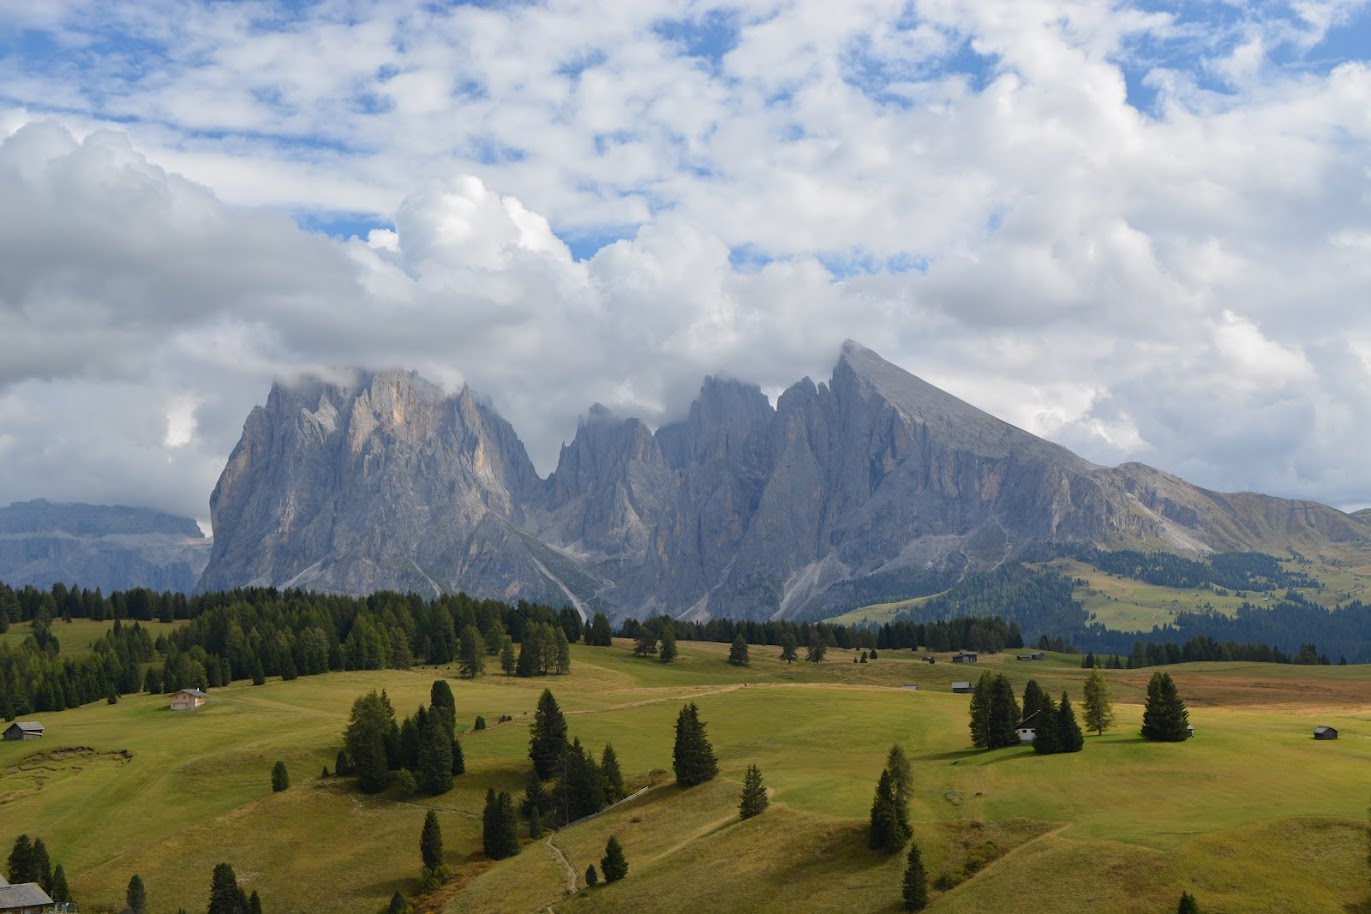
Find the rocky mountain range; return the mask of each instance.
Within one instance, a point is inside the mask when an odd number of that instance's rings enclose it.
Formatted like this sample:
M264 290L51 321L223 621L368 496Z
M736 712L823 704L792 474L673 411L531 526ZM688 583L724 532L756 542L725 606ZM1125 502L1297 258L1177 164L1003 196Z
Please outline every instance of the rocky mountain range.
M391 589L535 600L624 616L810 617L941 588L964 567L990 567L1044 542L1076 542L1200 553L1333 542L1371 544L1371 525L1327 506L1250 494L1219 495L1138 463L1104 468L975 408L849 341L827 384L801 379L771 404L756 385L707 377L685 420L657 428L593 406L547 479L538 476L513 428L469 388L451 396L410 372L358 372L350 382L307 381L273 386L265 406L253 409L210 501L216 539L199 588L269 585L354 593Z
M40 499L0 507L0 580L13 587L32 585L45 589L58 582L109 591L145 587L160 591L191 592L209 560L210 543L194 520L142 508L51 502Z

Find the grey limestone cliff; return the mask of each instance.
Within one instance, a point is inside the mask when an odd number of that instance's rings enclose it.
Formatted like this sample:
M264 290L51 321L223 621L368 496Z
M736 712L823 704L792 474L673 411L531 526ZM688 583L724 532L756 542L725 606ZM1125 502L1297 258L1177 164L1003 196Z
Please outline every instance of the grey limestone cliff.
M109 591L145 587L160 591L191 592L209 559L209 543L194 520L136 507L51 502L41 499L0 507L0 580L14 587L32 585L45 589L58 582Z
M1059 540L1193 552L1329 541L1367 543L1370 530L1361 520L1321 505L1248 494L1219 495L1142 465L1101 468L961 401L849 342L828 383L801 380L781 395L774 407L754 384L709 377L685 419L652 431L642 422L593 407L547 480L538 478L512 428L467 389L450 397L413 375L387 371L341 383L310 381L274 387L265 407L253 411L211 501L217 540L201 588L264 584L356 592L388 588L543 600L624 615L814 616L883 596L913 592L951 569L992 566L1035 544Z

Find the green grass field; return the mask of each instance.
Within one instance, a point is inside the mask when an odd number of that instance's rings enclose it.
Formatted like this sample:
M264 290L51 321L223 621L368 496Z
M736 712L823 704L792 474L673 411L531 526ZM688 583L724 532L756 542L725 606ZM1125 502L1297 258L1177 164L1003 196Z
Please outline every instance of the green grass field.
M112 628L113 621L94 621L87 619L75 619L70 622L57 621L52 624L51 631L58 640L63 654L81 655L89 652L95 641ZM30 633L32 624L26 622L12 624L6 632L0 634L0 644L7 644L17 648ZM154 640L161 634L168 634L187 623L183 620L169 623L154 622L139 622L147 629Z
M625 641L612 648L574 647L571 676L521 681L497 675L452 683L462 728L481 713L493 726L462 736L469 772L440 798L364 797L319 770L333 764L352 699L368 688L385 688L401 716L420 705L438 671L347 673L217 689L197 712L170 712L161 697L139 696L38 717L49 730L42 741L0 744L0 851L21 832L42 837L67 872L84 911L118 910L130 875L143 876L155 914L205 908L212 866L227 860L271 912L377 912L395 892L417 888L419 832L426 807L438 809L455 880L424 908L451 912L786 911L897 911L902 862L865 849L865 821L876 779L892 741L904 744L916 772L913 819L931 876L958 872L976 850L995 859L950 891L935 892L930 911L1167 911L1186 888L1210 911L1354 911L1371 902L1366 865L1366 809L1371 779L1371 667L1298 667L1245 664L1191 664L1169 668L1189 704L1197 738L1179 746L1147 743L1136 736L1148 671L1109 671L1120 724L1077 755L1040 757L1025 747L981 753L968 747L967 696L950 694L949 683L991 668L1009 675L1019 691L1030 676L1079 703L1083 672L1069 655L1024 664L1002 655L970 668L887 651L874 663L853 664L849 652L833 651L825 664L781 664L775 648L754 647L751 668L729 666L726 645L681 643L681 662L670 665L632 656ZM667 783L551 838L576 873L578 892L567 897L568 872L547 840L528 844L515 858L491 864L479 855L480 813L488 786L520 793L527 775L528 720L542 687L553 688L574 734L596 751L612 740L628 780L640 784L670 765L674 718L684 701L697 701L720 761L720 779L685 792ZM612 832L624 843L631 871L622 883L586 891L582 877ZM736 822L737 793L747 764L758 764L772 793L772 809L748 823ZM272 795L269 769L278 758L290 767L292 788ZM1337 742L1314 742L1311 727L1324 722L1342 730Z

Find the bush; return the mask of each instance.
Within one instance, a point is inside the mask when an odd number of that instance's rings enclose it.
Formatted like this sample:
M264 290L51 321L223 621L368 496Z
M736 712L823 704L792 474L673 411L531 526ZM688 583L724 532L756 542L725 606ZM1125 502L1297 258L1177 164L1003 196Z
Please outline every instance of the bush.
M408 769L402 769L395 778L395 782L399 794L403 797L410 797L417 793L418 787L416 780L412 772Z

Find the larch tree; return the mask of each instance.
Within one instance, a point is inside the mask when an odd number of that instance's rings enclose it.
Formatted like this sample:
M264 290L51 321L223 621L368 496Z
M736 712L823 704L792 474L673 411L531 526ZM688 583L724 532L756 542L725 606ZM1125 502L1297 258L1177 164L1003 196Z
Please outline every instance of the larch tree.
M740 819L746 820L759 814L765 810L769 804L769 800L766 789L763 784L762 775L758 767L754 764L748 767L745 776L744 785L740 799L739 808Z
M822 635L815 631L810 634L805 661L818 663L823 661L826 655L827 649L827 644Z
M1106 679L1100 669L1093 669L1084 685L1083 713L1086 729L1101 735L1112 726L1114 719L1113 707Z
M781 636L780 641L781 652L780 657L781 660L788 663L794 663L798 658L798 645L797 640L794 634L790 632L786 632Z
M460 638L458 655L460 675L464 678L473 679L484 673L484 669L486 650L485 642L479 630L475 625L468 625L463 628Z
M740 666L750 664L749 651L749 646L744 636L740 633L735 638L731 645L728 660L729 663Z

